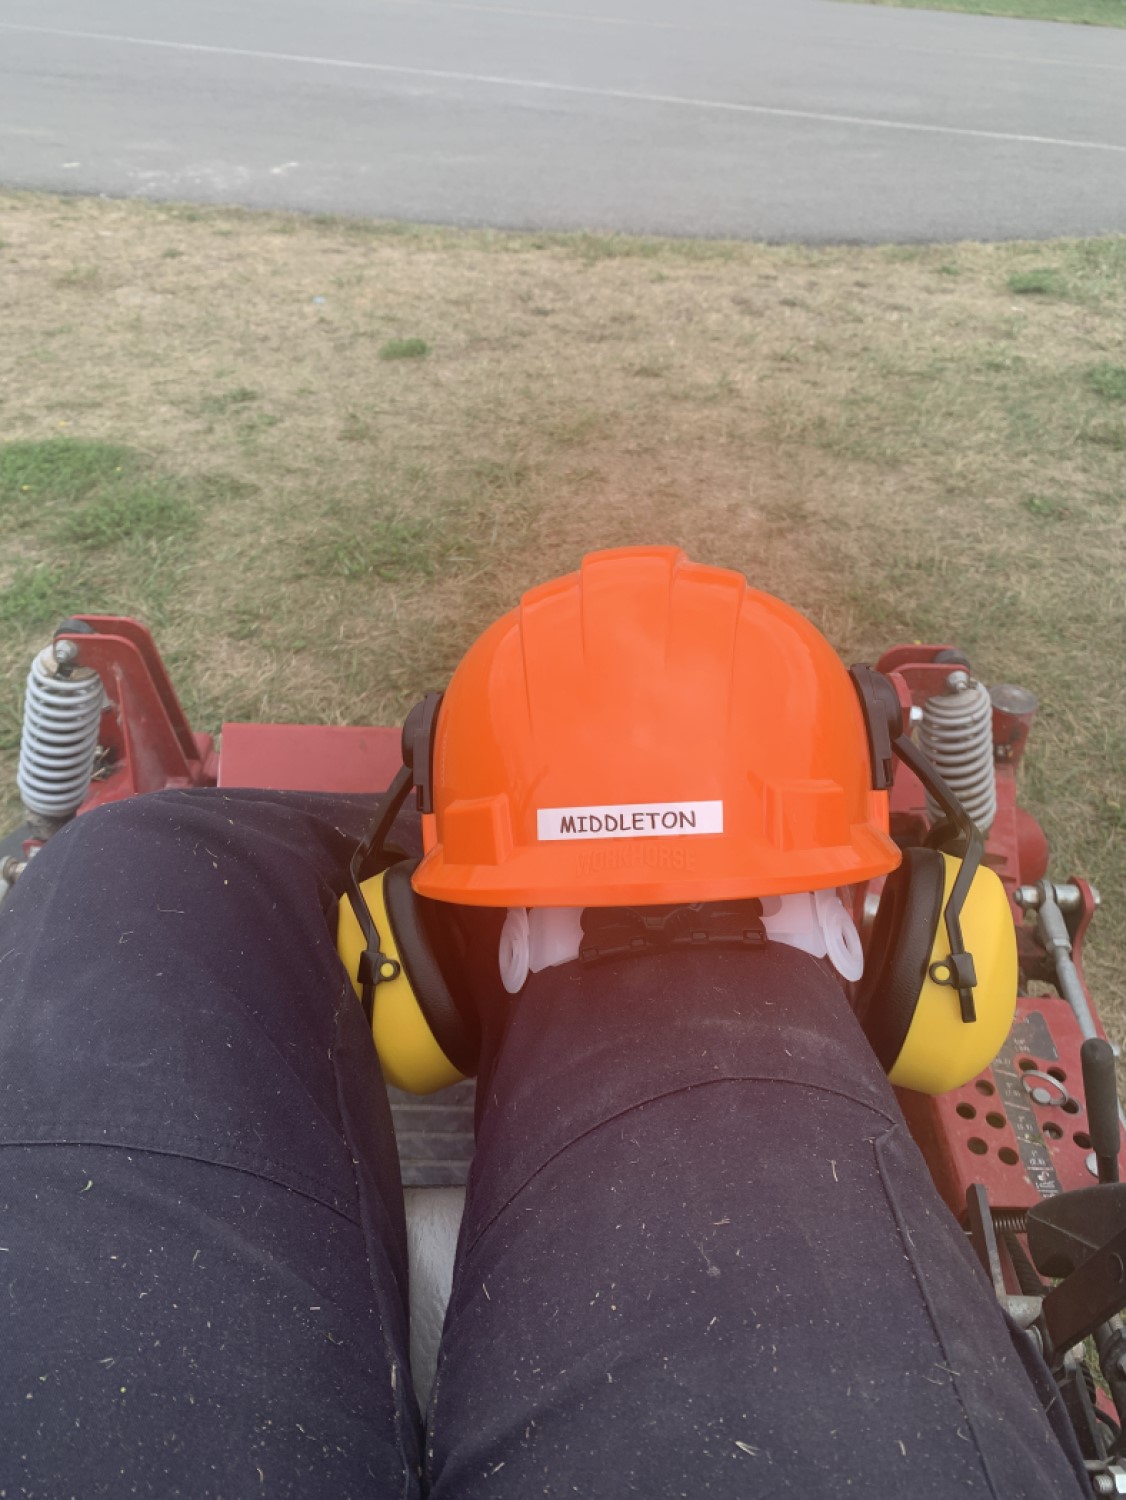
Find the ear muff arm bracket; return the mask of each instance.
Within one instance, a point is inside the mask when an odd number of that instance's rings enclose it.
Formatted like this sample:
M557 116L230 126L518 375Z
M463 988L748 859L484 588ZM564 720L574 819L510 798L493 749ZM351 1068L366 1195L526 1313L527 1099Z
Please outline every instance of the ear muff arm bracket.
M363 1009L370 1025L372 1019L375 989L378 984L396 978L400 971L400 965L382 952L380 937L362 892L361 883L365 877L366 867L373 854L383 850L392 825L415 781L410 765L403 765L380 801L375 823L367 836L355 849L349 867L349 880L352 905L365 941L365 948L360 958L357 975L361 985Z
M944 779L906 735L901 733L891 742L895 754L916 775L964 837L966 846L955 881L945 907L944 916L950 951L946 960L931 965L930 976L935 982L955 988L959 996L962 1020L967 1023L976 1020L973 992L977 979L972 954L965 950L960 918L975 875L982 861L984 850L982 835Z

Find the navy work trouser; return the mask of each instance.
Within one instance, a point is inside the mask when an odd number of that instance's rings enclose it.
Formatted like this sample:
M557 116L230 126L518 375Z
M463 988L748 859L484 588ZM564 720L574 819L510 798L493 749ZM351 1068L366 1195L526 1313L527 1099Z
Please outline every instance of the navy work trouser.
M347 859L370 814L357 800L216 791L161 793L87 815L49 842L0 911L0 1496L305 1497L737 1497L1076 1497L1089 1493L1048 1374L1009 1331L930 1178L835 980L818 962L788 949L677 955L535 975L519 998L482 1090L477 1148L434 1393L423 1426L409 1379L403 1208L388 1104L363 1015L335 954L331 917Z

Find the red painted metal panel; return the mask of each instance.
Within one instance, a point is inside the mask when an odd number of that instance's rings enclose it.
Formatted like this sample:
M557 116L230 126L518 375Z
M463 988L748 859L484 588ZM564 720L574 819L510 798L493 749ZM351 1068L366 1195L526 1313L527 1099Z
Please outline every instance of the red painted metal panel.
M386 789L401 764L401 731L393 728L275 724L233 723L223 724L219 765L219 786L349 793L372 793Z
M964 1218L967 1192L973 1182L985 1184L993 1209L1025 1209L1062 1191L1094 1185L1086 1164L1091 1147L1084 1105L1080 1053L1083 1039L1071 1008L1060 997L1020 997L1013 1031L994 1064L963 1088L934 1098L897 1089L898 1098L942 1197L958 1218ZM1031 1089L1048 1098L1039 1103Z
M72 643L80 664L98 671L107 699L99 730L101 761L79 813L135 795L167 788L214 785L217 767L211 736L192 731L148 628L125 616L76 616L91 632L63 630L56 639Z

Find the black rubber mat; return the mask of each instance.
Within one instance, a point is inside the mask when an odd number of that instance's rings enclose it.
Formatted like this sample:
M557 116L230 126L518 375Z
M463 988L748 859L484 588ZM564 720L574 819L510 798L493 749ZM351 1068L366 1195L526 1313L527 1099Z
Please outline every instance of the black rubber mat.
M473 1080L466 1080L431 1095L417 1097L394 1088L388 1089L396 1131L403 1187L444 1186L461 1186L465 1184L473 1151L473 1123L475 1084Z

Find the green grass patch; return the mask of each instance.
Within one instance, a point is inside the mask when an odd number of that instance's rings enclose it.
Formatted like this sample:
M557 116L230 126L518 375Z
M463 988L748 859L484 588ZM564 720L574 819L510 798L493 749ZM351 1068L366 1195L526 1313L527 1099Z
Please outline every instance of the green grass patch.
M178 475L165 472L148 456L126 444L78 438L51 438L0 443L0 620L13 633L49 630L69 613L102 611L162 615L177 579L195 551L202 517L217 500L235 501L255 492L250 482L209 475ZM6 711L0 693L0 713Z
M322 507L322 518L305 548L314 574L347 582L375 579L388 583L434 578L463 567L488 567L503 532L517 530L527 519L536 473L532 465L516 456L449 463L389 464L381 471L377 498L363 494L338 497Z
M1119 401L1126 401L1126 365L1118 365L1106 362L1101 362L1090 367L1087 372L1087 380L1092 389L1100 396L1108 400Z
M73 612L89 606L80 596L80 583L73 575L56 566L40 565L19 567L11 581L0 590L0 622L17 629L26 630L37 627L52 628Z
M1045 267L1010 274L1007 280L1008 290L1015 295L1034 296L1066 297L1069 293L1068 284L1056 269Z
M429 523L410 520L391 515L372 519L367 527L357 533L345 528L338 529L319 540L314 553L314 567L321 576L349 582L373 578L388 582L432 577L440 565L446 542Z
M56 438L36 441L15 441L0 445L0 506L14 503L22 505L50 502L71 503L80 500L96 489L135 469L136 456L131 448L113 443Z
M103 547L127 540L157 540L190 530L196 522L197 512L193 502L169 486L150 481L114 487L84 504L67 517L62 528L64 538L95 547Z
M973 14L1114 27L1126 27L1126 7L1118 0L852 0L852 2L935 10L956 11Z
M390 361L425 358L430 352L430 346L425 340L416 337L395 339L383 343L378 352L379 360Z
M1023 503L1026 510L1032 515L1040 519L1053 521L1061 519L1069 513L1066 505L1057 499L1037 495L1027 497Z
M0 444L0 512L14 532L20 532L25 543L41 538L94 550L132 542L152 542L190 531L196 523L200 506L210 498L215 483L204 478L179 479L159 473L143 454L123 444L65 438ZM50 568L45 572L18 573L15 584L18 614L20 599L41 597L52 574Z

